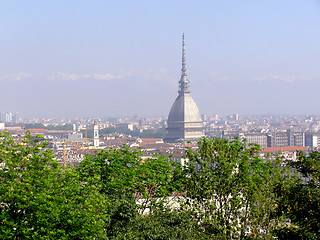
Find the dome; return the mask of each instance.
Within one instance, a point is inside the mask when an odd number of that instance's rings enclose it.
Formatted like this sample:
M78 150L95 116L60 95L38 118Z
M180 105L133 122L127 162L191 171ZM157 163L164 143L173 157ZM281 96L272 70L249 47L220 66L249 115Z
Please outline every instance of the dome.
M168 122L181 122L179 121L188 122L202 122L201 115L199 110L195 102L190 94L182 94L184 95L179 95L173 104L170 111L168 118Z

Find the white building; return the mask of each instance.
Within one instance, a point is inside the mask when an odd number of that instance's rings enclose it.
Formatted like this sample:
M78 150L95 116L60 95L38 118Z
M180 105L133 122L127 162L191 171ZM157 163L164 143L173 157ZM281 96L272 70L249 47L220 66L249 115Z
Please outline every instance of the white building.
M99 128L97 123L95 120L94 125L94 147L99 147Z
M305 146L310 147L318 147L320 143L320 133L318 132L306 132L305 135Z

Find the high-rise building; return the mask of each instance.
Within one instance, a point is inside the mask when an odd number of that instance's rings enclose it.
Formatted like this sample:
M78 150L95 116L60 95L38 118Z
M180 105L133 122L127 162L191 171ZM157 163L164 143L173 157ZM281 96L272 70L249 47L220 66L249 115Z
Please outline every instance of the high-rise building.
M197 105L193 99L190 94L189 83L190 83L187 77L185 53L184 34L182 40L182 62L181 77L179 83L179 94L172 106L168 118L168 126L166 130L167 131L165 141L168 142L174 142L180 140L196 140L204 135L203 130L203 124L200 112Z
M20 121L20 116L19 112L16 112L13 116L12 121L15 123L19 123Z
M7 112L5 115L5 122L10 123L12 122L12 113L11 112Z
M239 119L239 115L237 114L232 114L227 116L227 120L234 121L238 121Z

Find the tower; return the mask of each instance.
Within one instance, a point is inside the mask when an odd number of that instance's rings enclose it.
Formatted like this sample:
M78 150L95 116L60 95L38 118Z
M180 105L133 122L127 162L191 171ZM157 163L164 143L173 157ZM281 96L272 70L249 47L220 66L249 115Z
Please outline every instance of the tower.
M165 142L174 142L178 140L196 140L203 136L203 124L200 112L195 102L190 94L189 84L190 82L187 77L186 62L185 54L184 33L182 39L182 62L181 77L179 83L179 87L178 96L172 106L168 118L168 124Z
M99 147L99 128L96 121L94 123L94 147Z

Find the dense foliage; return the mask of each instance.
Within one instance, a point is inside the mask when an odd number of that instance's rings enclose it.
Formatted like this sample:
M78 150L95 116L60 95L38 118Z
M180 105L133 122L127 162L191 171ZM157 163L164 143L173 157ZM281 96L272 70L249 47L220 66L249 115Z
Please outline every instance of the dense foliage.
M298 161L285 163L301 173L297 176L288 173L282 158L263 160L259 157L259 146L247 144L236 140L231 141L220 139L201 139L197 150L187 149L183 166L160 155L144 159L139 151L133 151L126 147L98 152L92 156L87 155L78 168L66 168L59 165L40 137L33 137L29 134L19 143L15 143L8 134L0 132L0 239L275 239L319 239L319 196L319 168L320 154L316 151L307 156L302 153L298 153Z
M44 124L40 123L35 123L33 124L26 124L25 129L39 129L56 130L73 130L73 128L72 124L66 124L54 126L55 125L49 125L45 126Z
M284 185L279 195L280 199L279 210L280 214L282 214L290 220L289 224L286 225L281 228L277 229L278 233L279 239L320 239L320 152L313 152L308 156L301 152L298 152L298 161L293 162L289 160L288 165L297 170L298 174L297 178L290 184Z
M46 143L40 143L38 138L32 138L28 134L21 144L15 144L12 138L6 134L0 133L1 142L0 147L0 160L1 164L0 173L0 239L25 239L29 238L36 239L46 238L51 239L81 239L103 238L105 234L105 227L109 218L108 211L108 202L99 193L95 186L86 184L80 180L77 174L71 169L61 169L51 153L46 147Z
M283 169L279 168L279 160L264 162L257 154L260 150L258 145L247 145L246 143L235 140L230 141L218 138L212 139L203 138L199 143L199 148L196 153L190 149L187 152L188 161L185 167L185 174L191 177L187 178L184 185L188 200L186 204L193 211L193 215L199 223L199 229L205 232L209 236L213 238L224 239L242 239L251 235L263 236L263 238L271 237L271 230L278 222L272 215L275 210L276 199L274 198L276 186L279 182L284 180L282 176ZM260 230L264 230L262 235Z

